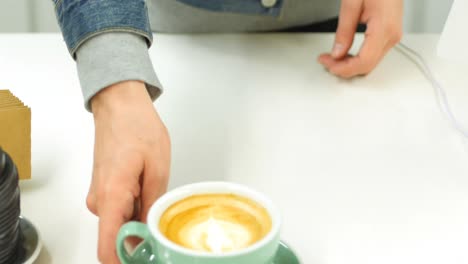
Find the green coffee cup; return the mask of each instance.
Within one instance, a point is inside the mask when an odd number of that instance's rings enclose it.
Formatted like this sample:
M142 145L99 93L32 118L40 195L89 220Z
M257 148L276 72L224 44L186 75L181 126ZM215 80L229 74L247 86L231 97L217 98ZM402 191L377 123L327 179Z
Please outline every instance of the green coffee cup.
M214 264L270 264L276 253L280 240L280 234L281 218L278 210L268 198L256 191L238 184L227 182L203 182L184 186L173 190L164 195L151 207L147 219L147 224L136 222L130 222L121 227L116 243L118 256L123 264ZM130 254L125 250L124 242L127 237L138 237L144 240L134 254ZM209 219L204 221L208 213Z

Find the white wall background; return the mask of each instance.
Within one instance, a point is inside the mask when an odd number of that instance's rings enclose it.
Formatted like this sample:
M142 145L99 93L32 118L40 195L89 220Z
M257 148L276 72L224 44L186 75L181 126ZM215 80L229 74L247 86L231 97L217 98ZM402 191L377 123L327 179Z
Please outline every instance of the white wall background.
M54 32L59 31L53 9L52 0L0 0L0 32ZM406 32L424 32L437 33L442 31L444 23L450 9L453 0L405 0L405 14L404 27ZM386 0L376 0L379 1L388 1Z

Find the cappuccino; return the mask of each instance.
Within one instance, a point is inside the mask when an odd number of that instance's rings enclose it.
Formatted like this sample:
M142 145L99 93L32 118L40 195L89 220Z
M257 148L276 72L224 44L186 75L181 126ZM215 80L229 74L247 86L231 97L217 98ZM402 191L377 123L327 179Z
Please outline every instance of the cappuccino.
M257 242L266 236L270 231L272 227L272 220L266 209L254 201L248 198L233 194L228 194L221 193L217 194L206 194L194 195L181 200L171 205L163 214L159 222L159 229L169 240L183 247L198 251L216 253L226 253L246 248Z

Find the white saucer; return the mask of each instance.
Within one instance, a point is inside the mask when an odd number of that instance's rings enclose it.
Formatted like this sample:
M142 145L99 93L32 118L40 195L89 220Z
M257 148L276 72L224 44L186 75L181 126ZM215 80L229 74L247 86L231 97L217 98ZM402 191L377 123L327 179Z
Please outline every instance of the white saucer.
M20 227L21 233L23 237L23 241L22 246L24 250L24 257L20 260L18 260L17 264L33 264L38 257L42 248L42 244L39 233L36 227L28 220L24 217L20 215Z

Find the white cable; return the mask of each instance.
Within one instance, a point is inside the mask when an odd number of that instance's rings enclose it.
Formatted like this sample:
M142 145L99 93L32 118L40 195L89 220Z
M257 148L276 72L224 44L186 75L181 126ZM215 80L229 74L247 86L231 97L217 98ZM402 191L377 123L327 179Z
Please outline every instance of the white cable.
M399 51L406 55L421 69L423 73L426 77L431 83L435 91L438 102L440 109L444 115L448 120L457 132L458 131L464 137L468 138L468 131L463 126L457 119L453 113L449 104L445 90L435 77L435 76L425 60L419 53L402 43L398 44Z

